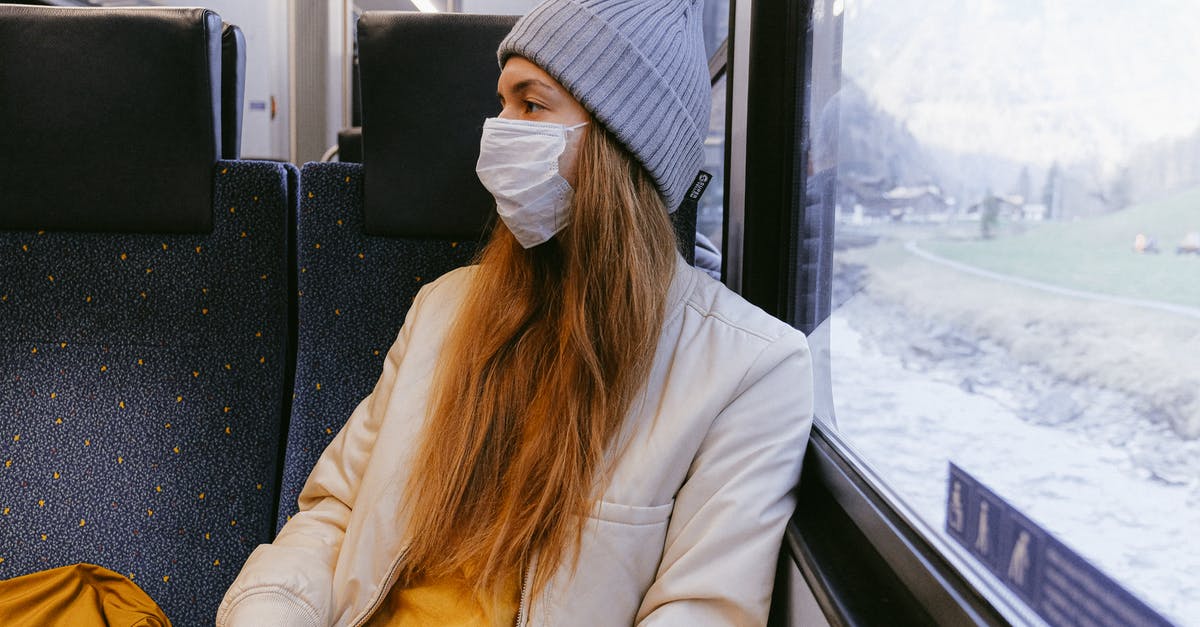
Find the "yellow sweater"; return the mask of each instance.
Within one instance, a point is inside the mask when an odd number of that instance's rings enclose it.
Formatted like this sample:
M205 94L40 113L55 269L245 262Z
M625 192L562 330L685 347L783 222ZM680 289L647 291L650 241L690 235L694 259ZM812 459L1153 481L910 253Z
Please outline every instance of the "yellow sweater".
M408 587L394 586L368 623L368 627L488 627L509 626L515 623L520 601L520 588L518 579L514 577L493 606L493 600L480 598L467 584L464 577L437 581L420 581Z

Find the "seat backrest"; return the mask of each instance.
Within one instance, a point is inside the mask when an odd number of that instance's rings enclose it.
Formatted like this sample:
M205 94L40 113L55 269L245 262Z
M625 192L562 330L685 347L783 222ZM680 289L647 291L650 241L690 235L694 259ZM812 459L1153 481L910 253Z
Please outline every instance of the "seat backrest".
M448 271L471 262L477 246L476 241L374 236L365 233L363 210L364 165L349 163L307 163L301 171L302 198L297 233L299 315L295 383L280 492L278 528L296 511L298 495L315 462L360 401L369 394L381 371L384 358L396 336L412 301L420 287Z
M240 159L241 134L246 67L246 42L242 30L235 25L226 23L222 28L221 38L222 60L221 112L222 126L222 159Z
M156 600L175 624L212 623L218 601L252 548L270 538L288 329L285 221L288 205L287 166L262 162L220 162L216 165L214 229L208 234L151 234L0 231L0 408L0 579L78 562L96 563L129 576Z
M299 317L295 387L281 489L279 527L296 511L298 493L321 452L338 432L358 402L370 392L418 288L446 272L469 262L494 213L493 201L473 174L483 118L495 113L496 47L515 21L515 17L387 12L366 12L357 23L362 82L364 163L309 163L301 173L302 197L297 226Z
M65 212L61 203L88 204L60 193L30 194L24 189L0 185L0 393L0 580L76 562L95 563L129 576L157 602L176 625L211 624L221 596L252 549L272 536L289 330L288 226L296 200L296 168L281 163L218 161L216 136L154 121L119 144L149 167L160 146L207 158L142 173L163 196L145 199L121 167L107 177L86 172L85 201L102 199L91 212ZM220 21L207 12L163 10L169 17L156 22L158 9L136 11L93 9L57 14L58 29L36 29L42 36L24 41L28 58L42 58L91 28L108 29L103 47L80 56L96 75L119 76L123 62L137 63L111 91L145 95L137 114L186 126L211 113L220 84L187 101L158 98L158 78L168 73L195 74L208 62L206 49L180 31L216 28ZM77 106L113 101L107 87L67 73L43 81L44 91L0 94L4 116L28 120L39 109L67 106L46 100L75 93ZM75 125L73 134L23 140L54 141L67 162L106 129L106 120L63 112L61 118ZM48 182L58 160L35 162L9 161L27 175ZM138 55L121 49L122 40L135 48L147 40L168 48ZM12 34L9 7L0 7L0 42ZM0 59L0 85L10 89L8 59ZM78 219L71 230L58 228L67 214ZM42 146L29 144L29 153L47 155ZM72 184L76 173L57 175ZM191 47L192 57L172 46Z

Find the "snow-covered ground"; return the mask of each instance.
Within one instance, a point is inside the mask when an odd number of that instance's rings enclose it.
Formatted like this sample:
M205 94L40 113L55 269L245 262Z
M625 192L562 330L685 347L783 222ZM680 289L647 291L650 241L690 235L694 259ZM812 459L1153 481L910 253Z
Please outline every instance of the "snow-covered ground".
M903 499L938 530L943 528L948 460L955 462L1179 625L1200 625L1200 477L1197 473L1200 441L1183 441L1162 421L1138 414L1143 402L1126 394L1080 382L1053 379L986 338L897 308L894 302L874 298L867 289L843 302L830 321L833 387L838 428Z

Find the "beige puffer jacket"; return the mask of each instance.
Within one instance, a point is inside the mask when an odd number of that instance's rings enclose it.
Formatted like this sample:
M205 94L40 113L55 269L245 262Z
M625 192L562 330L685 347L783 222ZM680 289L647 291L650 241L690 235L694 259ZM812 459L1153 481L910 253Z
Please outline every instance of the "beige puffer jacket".
M784 526L794 508L793 489L812 420L812 374L807 342L801 333L769 316L679 258L670 290L665 321L646 390L632 407L622 437L629 439L611 480L585 524L578 570L559 566L545 593L534 599L522 594L519 625L764 625ZM445 335L473 270L467 267L448 274L419 292L373 392L357 408L316 464L300 496L300 512L287 523L273 544L258 546L225 596L217 615L218 626L319 625L358 626L366 621L390 589L404 555L401 497L424 420L431 375ZM536 563L524 574L528 582Z

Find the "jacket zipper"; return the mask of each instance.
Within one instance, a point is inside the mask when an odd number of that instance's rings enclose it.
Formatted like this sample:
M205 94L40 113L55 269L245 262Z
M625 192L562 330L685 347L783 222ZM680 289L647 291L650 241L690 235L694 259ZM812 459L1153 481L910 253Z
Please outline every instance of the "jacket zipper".
M362 627L374 614L395 583L399 567L409 547L405 547L396 558L389 569L385 584L369 606L368 610L360 619L353 623L353 627Z
M526 568L522 580L522 585L517 617L515 625L518 627L524 627L528 619L528 609L530 601L528 596L530 584L536 564L536 555L531 558L529 565Z

